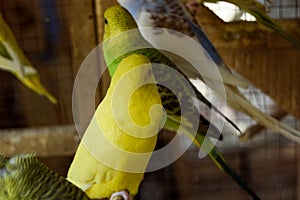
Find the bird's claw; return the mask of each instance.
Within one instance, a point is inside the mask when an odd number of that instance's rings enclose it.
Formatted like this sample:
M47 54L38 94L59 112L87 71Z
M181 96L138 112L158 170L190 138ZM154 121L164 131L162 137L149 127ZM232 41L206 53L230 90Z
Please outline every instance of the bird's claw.
M110 198L110 200L129 200L129 193L127 191L123 190L123 191L113 193Z

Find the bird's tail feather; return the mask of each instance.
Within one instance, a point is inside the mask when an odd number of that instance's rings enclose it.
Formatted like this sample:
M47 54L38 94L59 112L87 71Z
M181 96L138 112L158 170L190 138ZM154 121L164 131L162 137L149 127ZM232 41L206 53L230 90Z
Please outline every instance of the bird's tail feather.
M169 115L165 123L164 128L171 131L178 131L180 125L182 133L178 133L180 134L184 134L185 135L192 140L194 144L210 156L214 163L223 171L228 175L242 188L254 199L256 200L260 199L247 185L237 173L229 166L225 160L210 141L207 137L203 136L201 130L199 130L196 134L196 136L193 134L195 130L191 130L191 128L187 128L190 126L186 126L181 124L174 118L170 118L170 116ZM204 135L206 134L204 130L202 130Z
M223 157L217 150L208 138L204 136L200 133L198 132L195 137L188 128L182 128L183 134L184 134L192 140L194 144L206 153L208 154L215 164L219 168L229 176L242 188L255 200L259 200L260 199L256 193L245 183L242 179L230 166L225 160ZM167 120L169 124L165 123L169 126L173 126L171 127L167 127L175 130L178 128L178 124L175 122L171 120ZM175 124L177 128L174 127Z
M226 94L227 102L229 102L230 106L231 106L241 111L255 119L258 123L274 131L279 133L292 140L298 142L300 142L300 132L280 122L274 118L264 113L250 103L237 88L226 86Z
M226 161L224 158L218 151L210 141L209 139L200 134L197 134L194 139L194 143L200 148L204 150L209 155L212 160L218 167L219 168L229 176L242 188L255 200L259 200L260 199L256 193L246 184L243 180L230 166Z

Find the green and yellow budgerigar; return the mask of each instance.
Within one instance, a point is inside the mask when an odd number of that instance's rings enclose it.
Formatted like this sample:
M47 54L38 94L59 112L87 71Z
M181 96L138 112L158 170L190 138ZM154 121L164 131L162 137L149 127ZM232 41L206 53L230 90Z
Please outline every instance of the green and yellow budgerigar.
M0 155L0 199L5 200L36 200L40 199L55 200L68 200L72 199L77 200L90 200L84 192L50 169L43 164L38 158L31 154L27 154L25 155L21 155L15 156L10 159Z
M89 125L84 134L68 172L68 180L86 192L90 198L103 198L113 196L116 192L120 192L126 196L126 190L132 195L137 194L139 185L142 180L145 169L156 144L157 134L160 129L163 118L163 111L159 94L154 79L150 62L145 56L132 54L125 58L119 63L106 95L98 107ZM135 159L136 154L142 154L142 159Z
M115 70L118 70L120 61L130 54L137 54L144 55L153 63L160 63L171 67L176 70L178 70L175 64L157 50L153 48L149 48L149 45L138 30L133 32L127 32L128 30L137 29L137 25L131 15L121 6L113 6L105 11L104 18L105 18L104 51L105 58L111 76L114 78L115 74ZM195 130L192 121L198 119L200 114L195 106L194 106L192 98L180 105L175 95L167 88L161 85L157 85L162 103L162 104L167 114L166 124L164 124L164 128L173 131L178 131L179 126L183 127L182 132L191 138L198 147L203 149L208 154L218 167L226 173L238 184L254 198L252 199L260 199L229 166L222 156L213 145L205 136L206 132L209 131L209 123L205 118L201 117L200 118L199 128L197 123ZM186 89L183 83L182 77L177 77L157 70L153 73L156 79L165 82L169 82L177 86L177 90L180 91L178 98L180 99L185 96L193 96L190 91ZM181 115L181 110L184 106L190 115L184 116ZM142 46L145 44L146 49L134 49L135 45ZM199 101L202 100L201 94L195 92ZM197 131L195 138L193 131ZM120 36L122 34L121 38L115 36ZM129 49L133 51L125 51ZM124 54L120 53L122 52L127 52ZM111 39L116 37L117 39Z
M18 44L14 35L12 31L3 18L0 13L0 69L11 73L18 79L26 86L38 94L47 97L52 103L56 104L57 100L54 96L50 94L40 81L40 78L38 72L27 58L23 52Z
M216 67L222 76L223 86L221 91L218 82L221 79L215 79L212 77L204 77L205 84L230 106L236 110L245 114L263 126L281 134L294 141L300 142L300 132L277 120L256 107L240 92L239 87L246 88L250 86L256 88L250 82L236 73L232 72L220 56L200 24L196 24L194 19L190 14L181 0L119 0L117 1L130 12L137 21L143 35L154 47L161 47L163 43L168 44L180 39L180 37L172 40L157 40L156 35L148 34L149 29L143 29L144 27L167 28L183 33L193 38L198 41L200 45L204 48L211 59L201 60L201 65L208 71ZM264 6L253 0L244 0L240 1L232 0L227 1L237 5L243 9L253 14L263 23L267 23L268 27L280 31L282 35L286 35L293 44L297 45L297 40L284 31L282 27L274 20L269 17L264 10ZM201 72L201 77L196 69L189 63L178 55L170 54L167 52L163 52L176 66L180 71L195 82L200 82L205 74ZM205 52L193 49L188 45L182 45L180 48L189 53L194 54L198 52L199 58ZM246 130L241 136L247 136L250 130ZM216 2L213 0L207 0L207 2Z

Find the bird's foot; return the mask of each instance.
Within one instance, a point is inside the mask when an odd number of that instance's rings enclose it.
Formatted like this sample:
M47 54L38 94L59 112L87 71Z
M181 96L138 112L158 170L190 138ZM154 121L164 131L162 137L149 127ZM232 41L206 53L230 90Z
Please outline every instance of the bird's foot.
M110 200L129 200L129 193L127 191L123 190L123 191L113 193L110 198Z

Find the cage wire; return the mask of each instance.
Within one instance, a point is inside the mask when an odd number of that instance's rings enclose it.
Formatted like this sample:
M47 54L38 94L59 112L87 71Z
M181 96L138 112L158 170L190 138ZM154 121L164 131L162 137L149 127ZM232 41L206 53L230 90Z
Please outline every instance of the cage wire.
M300 18L300 0L255 0L258 2L264 5L269 16L275 19L295 19ZM220 1L217 3L204 3L204 6L205 5L209 8L224 21L227 22L237 21L241 20L246 21L255 21L255 19L252 15L245 12L236 6L230 3Z
M269 2L265 2L265 4L267 8L267 10L270 16L277 19L293 19L300 18L300 0L273 0Z
M226 127L225 132L223 132L225 136L224 141L218 143L218 147L225 152L237 152L237 148L246 150L239 153L240 171L247 181L254 184L254 190L256 189L262 199L295 199L299 198L299 165L299 145L270 130L263 130L249 141L245 142L241 142L233 133L232 127ZM299 5L300 0L273 0L269 1L263 0L258 1L264 4L267 12L272 18L279 19L300 19ZM229 22L244 20L245 21L254 21L255 18L241 10L237 7L226 3L220 3L218 4L207 4L207 7L210 9L224 21ZM241 91L253 104L264 112L271 114L280 110L273 100L258 89L254 87L246 90L241 89ZM230 110L228 116L243 130L252 125L257 124L252 119L236 111ZM299 120L290 115L286 115L281 121L291 127L299 130L300 124Z
M0 113L0 128L21 127L60 124L69 124L73 123L71 107L71 100L74 77L71 50L73 47L69 37L66 23L76 21L76 14L72 18L66 19L65 13L68 9L68 1L36 0L24 1L18 0L0 1L2 15L15 34L18 41L25 53L40 73L41 79L46 88L58 98L59 102L58 106L53 106L43 97L39 96L23 86L17 79L7 72L0 71L1 104ZM269 14L276 18L299 17L299 0L274 0L272 1L259 1L265 5ZM266 112L275 106L273 102L256 88L250 90L243 91L249 98L251 102L256 103L259 108ZM246 127L254 123L254 122L245 116L234 114L241 127ZM288 123L297 128L297 120L290 117ZM237 7L233 11L238 12ZM224 10L224 5L220 9Z
M13 31L22 49L40 73L42 83L60 101L57 106L51 105L46 98L39 96L23 86L15 77L8 73L0 71L0 129L46 125L49 126L57 124L73 124L71 105L72 90L74 79L74 73L72 65L73 56L71 52L73 47L68 37L67 22L76 22L76 15L66 18L66 12L68 12L68 1L61 0L57 1L49 0L6 0L0 2L0 8L2 15ZM240 143L233 133L232 129L227 125L224 134L232 136L225 137L225 141L218 144L221 150L226 153L231 152L230 157L225 154L226 158L256 191L261 194L264 200L271 196L279 197L271 199L294 199L299 196L297 187L299 187L298 172L299 149L297 145L279 135L267 130L263 130L264 134L259 135L246 143ZM164 169L157 181L160 184L162 176L169 180L161 188L168 186L170 190L175 189L174 180L170 181L168 177L174 176L181 185L181 199L199 199L199 193L203 198L214 199L224 198L224 194L245 195L242 191L224 181L222 173L211 168L212 163L206 158L199 162L197 156L197 148L193 148L171 167L176 168L177 172L170 172L170 168ZM291 19L300 17L300 0L274 0L270 2L263 1L270 16L279 19ZM278 109L272 100L255 87L250 90L243 90L244 94L257 106L264 111L270 113ZM235 111L230 111L232 119L241 127L245 128L254 123L251 119ZM298 121L291 116L286 116L283 122L296 129L300 126ZM234 7L235 16L231 20L241 19L244 13ZM164 195L164 199L175 199L177 197ZM190 198L183 198L184 194ZM181 162L185 162L183 167Z
M277 19L300 19L300 0L255 0L264 5L266 9L267 14L271 17ZM211 10L220 18L224 21L229 23L235 21L255 21L255 18L251 15L245 12L238 7L232 4L222 1L215 3L203 3ZM279 112L279 109L271 98L263 93L257 88L253 87L245 90L241 89L242 93L257 107L264 112L269 114ZM256 122L249 117L237 112L232 110L229 107L229 115L239 126L243 130L250 126L254 125ZM299 121L295 118L289 115L283 119L283 122L296 129L300 128L299 127ZM233 144L240 145L240 142L235 138L231 138L227 141ZM272 131L266 130L262 130L267 134ZM228 132L232 132L232 128L231 130L230 127ZM276 137L282 137L277 135Z

